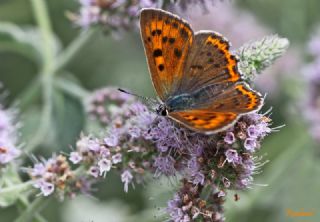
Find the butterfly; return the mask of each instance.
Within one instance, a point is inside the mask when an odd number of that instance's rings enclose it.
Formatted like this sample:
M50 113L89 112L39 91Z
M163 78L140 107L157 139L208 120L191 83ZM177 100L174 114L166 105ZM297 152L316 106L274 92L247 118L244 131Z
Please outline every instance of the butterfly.
M140 26L142 39L153 84L161 103L156 110L159 115L166 116L194 131L209 134L215 133L226 129L234 124L241 115L258 110L262 106L263 100L262 96L243 81L240 73L237 68L238 60L229 50L230 46L229 42L221 35L216 32L210 31L200 31L194 33L190 25L185 21L179 17L171 13L158 9L142 9L140 16Z

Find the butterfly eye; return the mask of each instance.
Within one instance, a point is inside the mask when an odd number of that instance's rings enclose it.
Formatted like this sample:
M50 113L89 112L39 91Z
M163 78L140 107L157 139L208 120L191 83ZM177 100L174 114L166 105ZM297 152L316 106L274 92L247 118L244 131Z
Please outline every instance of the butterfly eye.
M157 109L156 111L158 115L165 116L169 115L168 114L168 111L166 107L164 105L160 105Z
M160 114L162 116L167 116L168 114L168 113L167 109L163 109Z

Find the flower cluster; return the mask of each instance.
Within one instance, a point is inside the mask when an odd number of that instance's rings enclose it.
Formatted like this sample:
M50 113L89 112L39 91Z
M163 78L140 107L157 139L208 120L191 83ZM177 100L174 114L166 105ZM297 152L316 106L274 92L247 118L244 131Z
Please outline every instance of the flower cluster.
M103 88L93 92L86 102L87 113L94 119L95 119L103 125L108 125L112 120L114 121L121 111L127 109L126 107L132 98L130 95L123 93L118 93L115 88Z
M315 34L309 43L309 52L314 58L313 62L309 64L303 69L303 73L307 82L307 91L306 97L303 101L302 107L303 105L303 113L306 119L309 123L311 128L310 131L316 141L320 141L320 31L316 34Z
M67 159L64 155L55 155L47 160L43 159L40 161L37 160L33 167L25 169L30 176L34 183L33 182L34 187L39 189L42 195L48 196L55 192L60 199L62 199L66 196L73 197L76 193L80 192L85 193L90 193L91 185L94 181L74 170L71 169L70 164Z
M73 18L76 24L84 28L94 25L99 25L103 26L106 30L117 31L126 30L136 26L136 22L138 17L139 10L146 7L156 7L157 5L156 1L152 0L80 0L81 7L79 15L74 15Z
M17 145L17 132L16 134L17 127L14 121L15 115L13 111L4 109L4 108L0 103L0 168L15 159L19 156L21 152L18 148Z
M246 44L237 50L237 54L240 58L239 68L245 75L246 79L252 80L260 73L266 68L273 64L274 61L285 53L289 45L289 41L285 38L280 38L277 36L267 36L260 40L255 42Z
M167 212L170 216L170 220L174 222L181 222L198 221L222 222L224 221L223 206L225 193L222 191L217 191L213 188L208 195L206 199L199 197L204 187L200 185L195 185L184 179L182 181L182 185L178 192L175 194L173 199L168 201L168 205L166 209Z

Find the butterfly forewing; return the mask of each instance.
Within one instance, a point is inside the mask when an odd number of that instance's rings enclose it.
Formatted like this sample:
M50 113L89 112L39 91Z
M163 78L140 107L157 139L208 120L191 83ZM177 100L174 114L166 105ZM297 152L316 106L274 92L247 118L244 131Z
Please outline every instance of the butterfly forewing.
M193 32L188 24L180 18L162 10L150 9L144 9L141 13L140 23L142 37L148 62L153 83L159 97L164 101L175 92L183 77L186 60L193 41Z
M230 46L228 41L219 34L215 32L209 31L200 31L195 34L195 39L186 63L186 72L184 76L180 86L178 92L192 92L200 87L205 87L209 85L220 83L236 82L240 80L241 76L237 68L237 60L235 56L230 53L229 48Z

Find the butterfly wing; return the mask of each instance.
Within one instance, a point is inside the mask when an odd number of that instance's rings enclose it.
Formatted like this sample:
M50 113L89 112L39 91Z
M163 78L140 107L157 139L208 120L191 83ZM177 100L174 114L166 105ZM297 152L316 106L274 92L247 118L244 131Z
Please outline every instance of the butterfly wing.
M169 113L169 116L173 119L181 123L192 130L209 134L221 131L232 125L242 114L254 111L260 108L263 103L263 99L261 95L250 88L249 85L243 82L239 82L228 86L225 90L220 90L221 84L209 86L211 87L204 88L192 94L192 97L196 98L197 104L196 106L189 110L178 111ZM220 91L220 93L216 92Z
M195 38L186 63L186 71L176 93L176 94L187 93L191 93L200 88L215 84L223 84L234 83L242 79L237 67L237 58L229 52L230 45L229 42L218 33L211 31L200 31L195 34Z
M140 21L141 33L142 37L153 84L158 95L163 102L175 91L183 76L186 60L193 41L193 32L188 23L187 23L178 17L170 13L157 9L144 9L141 13Z

